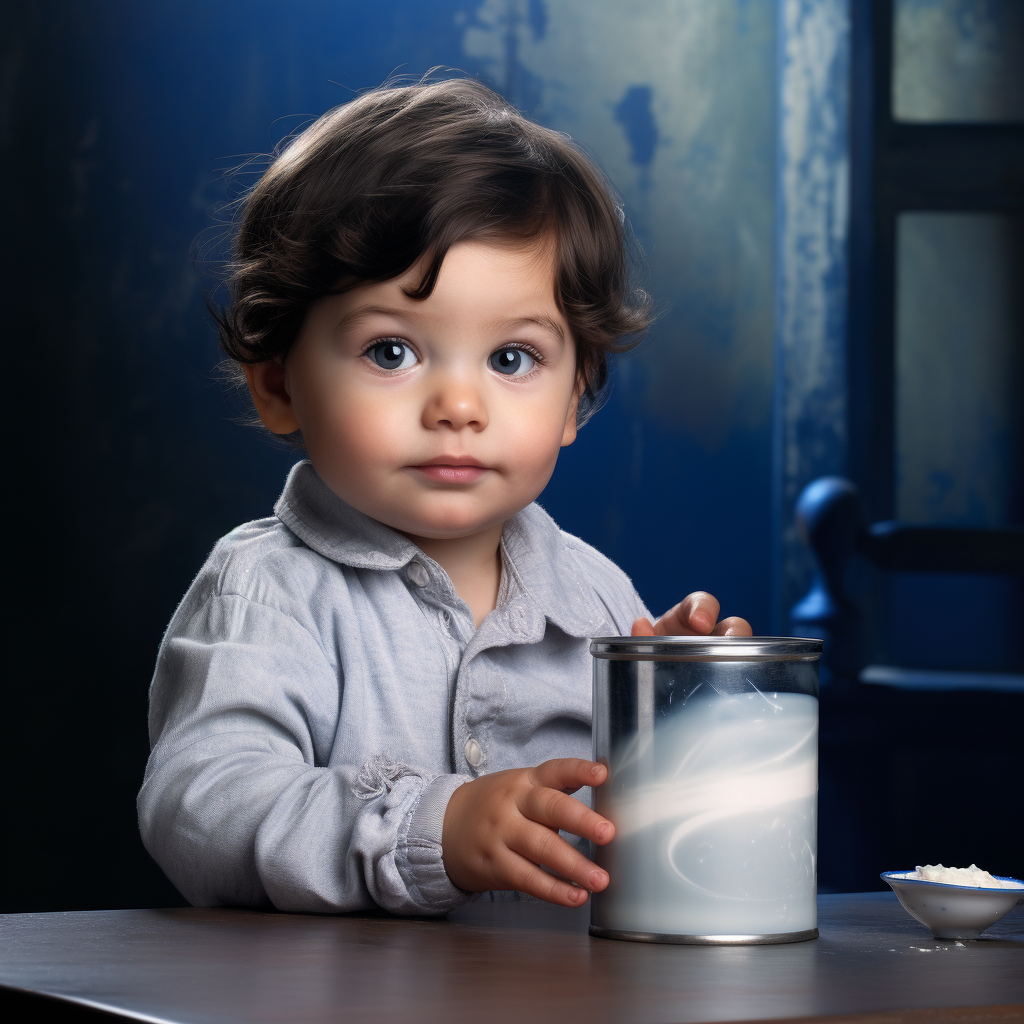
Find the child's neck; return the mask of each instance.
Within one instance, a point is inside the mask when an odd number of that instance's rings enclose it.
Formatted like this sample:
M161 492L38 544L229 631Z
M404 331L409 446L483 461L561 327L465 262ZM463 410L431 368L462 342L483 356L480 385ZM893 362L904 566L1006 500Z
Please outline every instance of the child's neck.
M434 539L409 536L415 543L447 572L457 593L468 605L473 615L474 627L478 628L483 619L496 607L501 575L500 543L502 531L502 523L469 537L450 539Z

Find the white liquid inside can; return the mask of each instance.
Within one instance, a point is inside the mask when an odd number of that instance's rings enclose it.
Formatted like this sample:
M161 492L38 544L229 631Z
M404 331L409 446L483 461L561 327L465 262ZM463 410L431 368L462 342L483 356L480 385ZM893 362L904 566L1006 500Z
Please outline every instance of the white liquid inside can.
M597 851L597 861L610 873L610 887L594 897L592 924L601 929L657 935L712 936L769 936L816 929L816 827L818 700L807 694L750 691L725 695L704 687L673 714L657 720L609 754L610 784L595 790L595 808L617 826L614 841Z

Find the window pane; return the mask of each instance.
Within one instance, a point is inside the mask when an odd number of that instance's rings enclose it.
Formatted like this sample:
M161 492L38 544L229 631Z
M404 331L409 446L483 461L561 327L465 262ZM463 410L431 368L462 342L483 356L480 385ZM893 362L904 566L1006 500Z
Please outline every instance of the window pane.
M901 215L898 228L896 366L896 513L900 521L994 527L1023 521L1021 492L1024 461L1021 440L1022 413L1022 307L1020 282L1024 279L1024 218L997 214L911 213Z
M1024 121L1024 4L1021 0L894 0L892 102L894 119L906 121L998 122Z

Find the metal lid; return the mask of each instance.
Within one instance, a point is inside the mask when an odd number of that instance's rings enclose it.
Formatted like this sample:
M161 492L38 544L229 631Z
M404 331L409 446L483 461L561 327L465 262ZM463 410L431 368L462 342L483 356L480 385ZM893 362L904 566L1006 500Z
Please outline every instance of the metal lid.
M813 661L819 659L822 651L822 640L810 638L776 637L659 636L655 637L600 637L591 639L590 650L593 657L614 660L705 661L710 660L746 660Z

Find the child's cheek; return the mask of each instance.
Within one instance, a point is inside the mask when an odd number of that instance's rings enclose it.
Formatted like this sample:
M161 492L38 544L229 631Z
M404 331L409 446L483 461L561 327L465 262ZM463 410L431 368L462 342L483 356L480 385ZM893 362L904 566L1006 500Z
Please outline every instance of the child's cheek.
M538 409L533 416L518 416L508 439L509 450L513 453L515 465L521 477L537 495L547 484L554 470L561 447L564 423L552 417L550 409Z
M373 403L354 401L350 404L338 403L324 422L322 433L317 445L323 457L348 473L359 476L375 467L390 464L397 455L396 448L398 425L386 406L382 407Z

